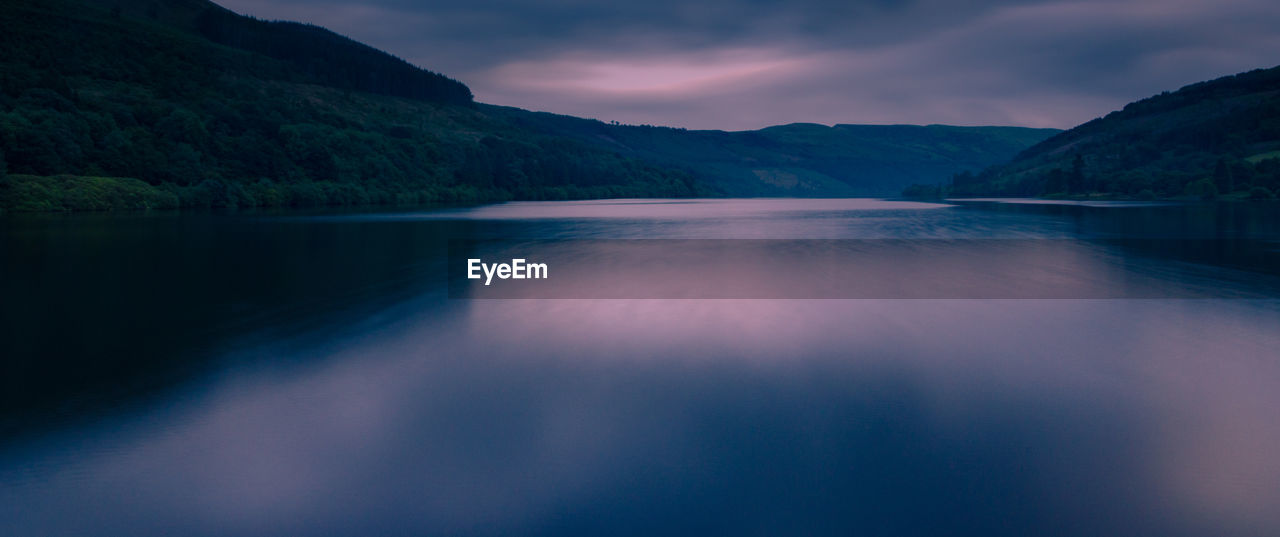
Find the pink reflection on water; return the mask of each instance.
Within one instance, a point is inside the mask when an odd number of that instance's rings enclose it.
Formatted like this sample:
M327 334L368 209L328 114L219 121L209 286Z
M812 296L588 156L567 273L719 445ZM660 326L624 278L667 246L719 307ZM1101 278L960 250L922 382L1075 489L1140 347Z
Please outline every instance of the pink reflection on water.
M596 200L548 203L542 202L514 202L484 206L453 214L453 217L472 219L565 219L588 218L655 219L695 219L800 214L839 211L906 210L943 208L951 206L945 204L860 198L844 199L759 199L650 200L632 199Z
M467 302L471 337L483 341L486 354L514 356L550 349L559 359L697 369L703 362L730 362L784 379L816 363L838 363L872 377L887 370L908 371L941 430L960 430L983 412L988 393L1011 393L1109 413L1132 413L1138 419L1112 440L1133 458L1116 462L1113 484L1082 483L1068 462L1040 469L1046 487L1060 488L1063 495L1120 495L1145 511L1179 513L1223 529L1223 534L1265 534L1280 526L1280 424L1280 331L1280 301L1272 300L1163 300L480 300ZM1094 486L1117 487L1104 493ZM1048 425L1058 416L1043 416Z
M1095 516L1096 502L1225 529L1222 534L1260 534L1280 526L1276 511L1280 425L1272 418L1280 403L1276 301L1078 300L1054 301L892 300L493 300L460 302L446 315L423 312L391 330L304 351L273 346L252 352L307 354L320 365L285 371L254 367L218 378L206 389L165 409L71 438L36 455L60 470L24 482L0 474L0 507L48 513L45 527L112 532L146 522L146 527L231 533L354 532L388 520L443 532L514 531L612 493L662 460L689 483L714 485L724 477L701 443L718 419L763 420L754 401L785 389L808 395L812 406L782 419L807 420L812 440L860 426L824 418L838 392L872 389L889 379L900 379L924 415L901 417L920 421L936 439L965 441L973 428L1010 419L1019 409L996 405L1010 400L1037 408L1032 435L1075 423L1070 416L1127 423L1131 431L1089 430L1041 453L1025 478L1064 499L1068 516ZM64 504L99 506L98 510L57 517ZM1035 438L1015 435L1006 440L1035 444ZM377 513L377 521L353 517L352 513ZM1100 441L1116 445L1092 447L1071 443ZM759 432L767 447L775 430ZM1088 459L1096 451L1121 458ZM716 398L702 399L701 390L718 391Z

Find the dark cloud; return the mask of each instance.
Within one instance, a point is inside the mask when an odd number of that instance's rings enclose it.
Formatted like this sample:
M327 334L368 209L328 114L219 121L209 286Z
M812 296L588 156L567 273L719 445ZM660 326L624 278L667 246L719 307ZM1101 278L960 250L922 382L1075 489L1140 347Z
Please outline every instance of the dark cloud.
M1153 93L1209 78L1276 64L1280 54L1280 4L1273 0L965 1L714 0L710 1L651 0L616 5L592 0L444 0L433 2L398 0L223 0L225 7L265 18L299 20L322 25L468 83L481 101L625 122L735 129L790 122L1010 124L1069 127Z

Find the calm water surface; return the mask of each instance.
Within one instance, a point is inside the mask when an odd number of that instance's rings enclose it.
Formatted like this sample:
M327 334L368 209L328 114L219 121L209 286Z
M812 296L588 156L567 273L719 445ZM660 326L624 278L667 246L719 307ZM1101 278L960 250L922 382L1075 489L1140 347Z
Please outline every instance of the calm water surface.
M1071 535L1280 536L1280 211L1269 204L1088 206L978 203L952 205L864 200L625 201L522 203L462 209L367 214L8 217L0 219L0 373L0 533L7 535ZM707 256L677 255L661 269L613 262L609 286L582 274L552 290L570 294L588 284L632 298L450 299L446 256L450 239L550 240L572 245L569 258L597 264L617 258L608 239L744 239L756 264L707 276ZM668 287L672 281L750 282L732 291L762 299L647 299L693 291ZM873 282L876 298L811 300L808 280ZM782 239L833 240L800 243L847 268L814 275L798 256L768 254ZM889 247L828 249L855 240Z

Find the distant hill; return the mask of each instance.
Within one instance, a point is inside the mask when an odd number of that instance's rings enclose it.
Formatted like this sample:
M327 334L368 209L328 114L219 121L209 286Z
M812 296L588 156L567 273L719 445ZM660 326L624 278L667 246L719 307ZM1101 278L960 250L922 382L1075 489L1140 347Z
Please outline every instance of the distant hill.
M1221 195L1269 197L1280 187L1280 67L1262 69L1190 85L1174 92L1167 92L1127 105L1124 109L1063 132L1025 150L1014 159L975 175L957 175L952 195L1072 196L1107 195L1154 197L1188 196L1209 198Z
M1022 150L1061 131L1012 127L975 127L892 125L844 125L790 124L753 131L730 132L710 130L692 131L662 127L617 125L560 115L503 109L514 122L544 132L550 132L615 150L623 154L687 169L734 196L821 196L894 195L913 182L940 182L961 171L974 172L1009 159Z
M959 171L974 171L1007 158L1047 136L1053 131L1009 128L790 125L748 132L695 131L619 125L474 103L466 85L318 27L295 23L263 21L238 15L205 0L0 0L0 183L0 211L196 207L340 205L612 197L672 197L742 195L826 196L894 193L909 181L941 181Z

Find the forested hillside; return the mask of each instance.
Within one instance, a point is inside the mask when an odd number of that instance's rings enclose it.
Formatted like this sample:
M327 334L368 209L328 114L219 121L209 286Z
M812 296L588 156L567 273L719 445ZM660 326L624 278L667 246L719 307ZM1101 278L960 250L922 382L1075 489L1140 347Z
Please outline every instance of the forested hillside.
M199 207L298 206L626 197L875 195L894 193L911 181L938 182L961 170L975 171L1006 159L1055 132L1036 129L796 124L746 132L698 131L617 124L473 103L467 86L318 27L295 23L262 21L238 15L205 0L0 0L0 178L0 211Z
M222 9L207 9L196 19L196 25L202 35L217 43L265 55L288 63L319 84L331 87L413 99L459 104L472 103L472 94L465 85L442 75L415 67L402 60L319 27L291 22L257 20Z
M1186 197L1213 198L1220 196L1271 198L1280 186L1280 67L1247 72L1189 86L1132 103L1120 110L1055 136L1022 152L1015 160L974 175L956 175L951 195L1083 196Z
M9 176L0 183L0 208L28 210L195 206L280 206L636 196L715 195L716 191L699 187L689 174L649 164L567 139L522 129L472 106L465 86L314 27L238 19L210 2L154 2L155 10L76 0L3 0L0 9L0 156ZM218 34L234 47L217 44L182 26L188 16L195 28L248 28Z

